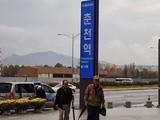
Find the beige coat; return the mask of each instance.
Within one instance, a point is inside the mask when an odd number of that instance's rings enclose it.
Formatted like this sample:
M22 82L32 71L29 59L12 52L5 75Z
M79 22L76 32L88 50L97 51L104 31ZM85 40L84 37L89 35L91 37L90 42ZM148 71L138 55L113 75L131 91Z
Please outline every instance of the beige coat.
M95 91L95 89L94 84L89 84L86 89L84 98L85 102L85 104L87 104L93 106L101 106L99 105L104 104L105 100L104 99L104 94L103 90L101 86L98 86L97 90L97 94Z

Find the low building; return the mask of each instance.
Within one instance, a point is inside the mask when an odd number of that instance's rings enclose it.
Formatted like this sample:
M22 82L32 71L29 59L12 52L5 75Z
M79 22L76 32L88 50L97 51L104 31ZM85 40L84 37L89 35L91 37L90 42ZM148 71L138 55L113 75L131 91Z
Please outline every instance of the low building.
M32 67L28 66L26 67L21 67L19 70L18 76L21 77L31 77L46 78L58 78L56 77L63 78L72 78L72 68L66 68L50 67ZM79 72L80 73L78 68L74 68L73 73L73 78L80 78ZM99 76L102 77L106 77L107 75L107 71L101 70L99 72Z
M19 68L18 77L38 77L38 72L37 68L33 67L26 66L28 67L23 67Z

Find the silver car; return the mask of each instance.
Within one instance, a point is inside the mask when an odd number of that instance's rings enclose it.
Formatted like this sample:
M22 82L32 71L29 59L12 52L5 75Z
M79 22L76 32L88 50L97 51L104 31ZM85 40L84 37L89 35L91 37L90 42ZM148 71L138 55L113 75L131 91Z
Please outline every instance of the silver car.
M0 100L11 99L17 99L23 97L31 98L35 96L35 92L34 83L32 82L1 82L0 85Z
M16 99L25 97L30 98L30 99L35 97L36 95L35 87L38 85L38 86L42 86L43 90L44 89L46 96L47 101L45 103L45 107L48 108L53 108L53 106L55 99L55 93L53 89L48 85L44 83L39 83L37 84L33 82L0 82L0 100L12 99ZM2 114L3 111L0 110L0 114Z

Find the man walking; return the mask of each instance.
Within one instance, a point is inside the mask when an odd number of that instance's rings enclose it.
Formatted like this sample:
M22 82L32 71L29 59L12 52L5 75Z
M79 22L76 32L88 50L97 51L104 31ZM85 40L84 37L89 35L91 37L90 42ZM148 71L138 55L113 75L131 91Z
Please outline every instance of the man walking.
M101 105L104 106L104 101L105 103L104 97L104 93L102 88L99 84L100 80L99 82L99 78L96 74L93 78L93 83L88 85L86 89L84 98L85 102L86 107L87 105L88 113L87 120L99 120L99 114Z
M56 96L56 100L58 105L59 111L59 120L69 120L70 107L71 103L72 101L73 103L74 97L72 91L72 89L68 87L68 80L63 80L62 83L62 87L58 89Z

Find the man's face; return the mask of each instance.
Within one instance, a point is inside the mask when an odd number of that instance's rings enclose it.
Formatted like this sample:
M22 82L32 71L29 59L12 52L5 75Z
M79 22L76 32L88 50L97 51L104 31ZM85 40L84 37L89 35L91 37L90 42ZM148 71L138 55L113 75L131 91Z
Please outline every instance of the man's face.
M93 84L94 82L95 86L98 86L99 84L99 79L93 79Z
M68 81L64 81L63 86L64 88L68 88Z

